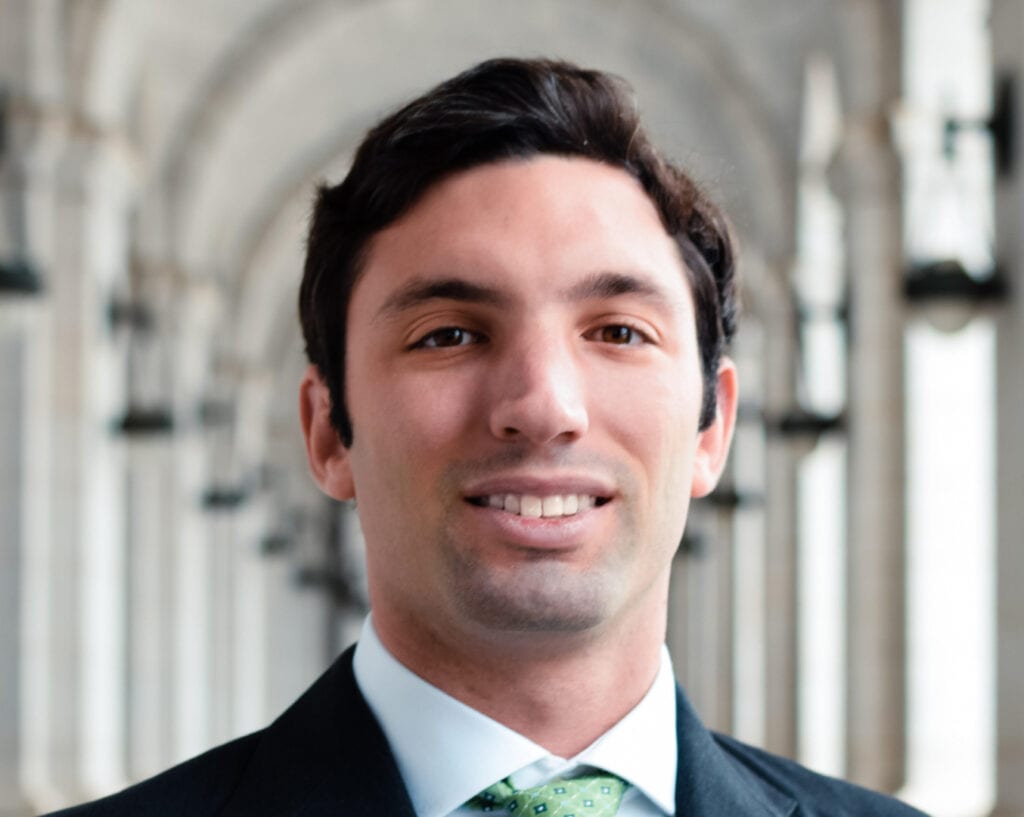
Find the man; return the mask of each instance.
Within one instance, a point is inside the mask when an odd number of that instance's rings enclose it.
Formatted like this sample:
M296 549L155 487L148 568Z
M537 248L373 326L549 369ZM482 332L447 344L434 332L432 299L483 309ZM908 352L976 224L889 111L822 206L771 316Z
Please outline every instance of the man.
M299 306L311 364L301 385L300 412L312 473L326 494L356 501L366 541L371 613L361 640L274 724L99 803L66 812L84 815L468 815L484 813L624 815L916 815L893 800L823 777L704 729L675 685L664 642L670 566L685 524L689 499L712 491L726 460L737 403L736 369L723 352L736 327L733 253L722 217L685 175L661 158L641 130L626 86L608 75L549 61L496 60L482 64L444 83L390 116L367 135L344 182L321 190L312 222Z

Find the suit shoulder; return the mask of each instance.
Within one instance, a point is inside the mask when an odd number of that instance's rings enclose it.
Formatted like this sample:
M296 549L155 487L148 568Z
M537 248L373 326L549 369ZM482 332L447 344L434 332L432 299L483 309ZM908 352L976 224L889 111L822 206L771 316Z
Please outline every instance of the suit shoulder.
M922 812L896 799L838 779L814 772L789 759L772 754L722 734L712 733L715 743L752 775L786 794L798 803L800 817L925 817Z
M261 733L257 732L214 748L165 771L114 794L101 799L52 813L45 817L126 817L144 814L153 817L214 817L232 794L258 743Z

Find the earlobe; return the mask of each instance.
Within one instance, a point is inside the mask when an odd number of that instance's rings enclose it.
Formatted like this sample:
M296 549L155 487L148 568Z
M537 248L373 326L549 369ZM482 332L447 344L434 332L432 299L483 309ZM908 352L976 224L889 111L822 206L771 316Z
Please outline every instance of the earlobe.
M717 382L717 414L711 425L699 434L691 487L691 496L696 497L706 496L715 488L725 466L731 442L735 422L738 399L738 385L735 364L728 358L723 358L719 366Z
M321 489L330 496L339 500L354 499L355 493L348 450L343 444L331 421L331 402L329 390L315 365L310 364L300 386L299 411L309 464L313 477Z

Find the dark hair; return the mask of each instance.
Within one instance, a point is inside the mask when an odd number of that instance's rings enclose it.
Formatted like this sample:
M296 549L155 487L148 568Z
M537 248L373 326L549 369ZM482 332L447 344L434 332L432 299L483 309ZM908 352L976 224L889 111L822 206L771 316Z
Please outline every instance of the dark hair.
M311 222L298 306L309 358L326 382L332 403L331 420L346 447L352 444L353 431L345 400L345 363L347 308L371 237L406 213L430 187L457 172L488 163L547 154L582 157L621 168L637 179L656 206L668 234L676 240L692 287L704 385L700 428L706 428L716 416L717 374L721 353L735 332L737 313L732 237L722 214L685 173L662 158L641 128L631 88L619 77L552 60L492 59L447 80L387 117L369 132L355 154L351 169L340 185L319 187Z

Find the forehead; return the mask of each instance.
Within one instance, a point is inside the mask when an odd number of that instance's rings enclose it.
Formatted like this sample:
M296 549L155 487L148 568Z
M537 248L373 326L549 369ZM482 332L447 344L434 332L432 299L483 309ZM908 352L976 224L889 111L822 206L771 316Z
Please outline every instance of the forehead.
M599 273L621 273L645 278L677 297L690 295L684 269L675 241L666 233L657 210L637 180L623 170L588 159L544 156L477 166L436 183L404 216L371 238L359 288L383 292L407 283L409 276L469 277L508 287L570 285L579 277Z

